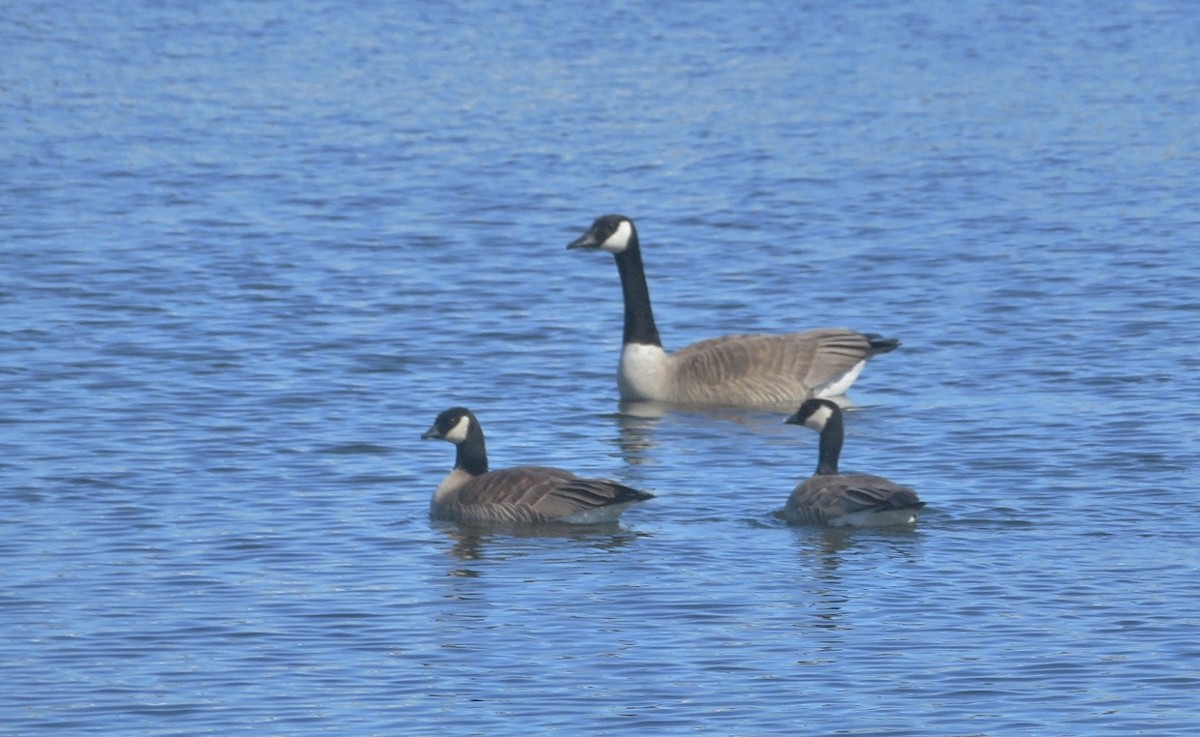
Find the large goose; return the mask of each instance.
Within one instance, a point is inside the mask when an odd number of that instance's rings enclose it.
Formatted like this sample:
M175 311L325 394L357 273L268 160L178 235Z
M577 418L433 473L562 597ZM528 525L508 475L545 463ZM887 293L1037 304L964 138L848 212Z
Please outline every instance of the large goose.
M615 521L625 509L635 503L650 499L653 495L608 480L579 478L567 470L545 467L525 466L489 471L483 431L474 414L464 407L454 407L439 414L431 428L421 437L446 440L456 445L456 461L453 469L437 488L431 501L431 517L469 523L570 523L583 524Z
M823 399L809 399L802 403L798 411L784 421L789 424L803 425L820 432L819 461L815 474L798 485L790 496L783 511L783 517L790 524L814 523L835 526L884 526L913 524L916 520L916 512L924 506L915 491L878 476L860 473L838 474L838 462L844 436L842 411L836 403Z
M622 284L624 303L624 335L618 373L618 389L623 400L706 405L759 406L796 402L811 397L831 397L843 394L859 375L869 357L895 349L900 341L840 328L828 328L788 334L753 334L731 335L701 341L669 354L664 350L653 316L636 229L629 217L613 214L597 218L588 231L568 245L568 249L603 250L614 254Z

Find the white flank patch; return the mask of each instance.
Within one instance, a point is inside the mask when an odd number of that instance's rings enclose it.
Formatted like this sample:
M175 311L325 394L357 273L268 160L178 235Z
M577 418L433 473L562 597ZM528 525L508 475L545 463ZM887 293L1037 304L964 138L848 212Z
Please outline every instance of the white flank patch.
M875 512L867 510L846 514L829 520L830 525L836 527L879 527L909 525L916 524L916 513L912 510L902 509L900 510L888 510L881 512Z
M609 252L615 254L623 252L626 248L630 237L632 233L632 227L628 220L622 220L614 233L607 238L600 246L601 249Z
M671 401L669 358L662 346L631 343L623 346L619 363L618 383L621 399L628 401Z
M463 415L451 430L445 434L444 439L452 443L457 444L461 443L466 439L470 421L468 415Z
M839 396L845 393L860 375L866 363L865 360L857 363L848 371L823 385L816 388L814 392L814 396L827 399Z
M821 406L817 410L807 417L804 423L805 426L818 432L822 432L834 412L829 407Z

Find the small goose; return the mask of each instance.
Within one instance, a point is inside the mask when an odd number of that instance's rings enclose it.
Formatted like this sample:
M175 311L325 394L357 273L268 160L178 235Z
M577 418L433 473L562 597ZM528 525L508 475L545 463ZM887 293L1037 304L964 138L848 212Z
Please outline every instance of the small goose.
M838 474L838 460L844 437L842 411L836 403L823 399L809 399L802 404L797 412L784 421L789 424L803 425L820 432L819 461L815 474L798 485L790 496L783 511L783 517L790 524L814 523L835 526L874 526L907 525L915 523L917 510L924 506L915 491L878 476L857 473Z
M635 225L629 218L611 213L596 219L588 231L568 245L568 249L604 250L615 255L623 291L624 305L624 335L618 373L618 384L621 400L703 405L760 406L797 402L810 397L831 397L843 394L857 378L869 357L895 349L900 341L840 328L827 328L789 334L753 334L731 335L701 341L669 354L663 348L654 319Z
M474 414L464 407L454 407L439 414L431 428L421 437L446 440L456 445L456 461L453 469L437 488L431 500L432 518L471 523L567 523L583 524L615 521L632 504L650 499L654 496L608 480L580 478L563 469L529 466L489 471L483 431Z

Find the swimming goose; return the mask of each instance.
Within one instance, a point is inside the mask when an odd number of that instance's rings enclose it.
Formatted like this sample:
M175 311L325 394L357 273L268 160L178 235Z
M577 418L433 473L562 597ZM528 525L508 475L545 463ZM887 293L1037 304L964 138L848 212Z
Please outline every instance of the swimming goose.
M629 217L613 214L597 218L588 231L568 245L568 249L604 250L615 256L622 286L624 302L624 335L618 373L618 389L623 400L708 405L759 406L796 402L813 396L829 397L843 394L859 375L869 357L895 349L900 341L840 328L827 328L789 334L754 334L730 335L701 341L669 354L664 350L653 316L636 229Z
M654 496L608 480L580 478L563 469L529 466L489 471L483 432L474 414L464 407L454 407L439 414L431 428L421 437L446 440L456 445L456 461L453 469L437 488L431 501L432 518L472 523L549 523L560 522L582 524L615 521L625 509L635 503L649 499Z
M798 485L790 496L783 511L783 517L790 524L814 523L835 526L880 526L914 524L917 512L924 505L913 490L877 476L858 473L838 474L838 461L844 435L842 411L836 403L823 399L809 399L802 404L797 412L784 421L789 424L803 425L820 432L819 461L815 474Z

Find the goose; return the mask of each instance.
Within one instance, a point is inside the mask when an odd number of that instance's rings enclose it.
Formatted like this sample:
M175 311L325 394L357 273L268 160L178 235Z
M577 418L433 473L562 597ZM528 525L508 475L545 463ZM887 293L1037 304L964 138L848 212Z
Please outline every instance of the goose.
M818 465L814 475L800 483L791 494L781 515L790 524L814 523L835 526L875 526L910 525L916 522L916 512L924 506L914 490L874 475L858 473L839 474L838 462L844 436L843 413L836 403L826 399L809 399L802 403L797 412L786 419L785 423L806 426L820 433Z
M475 415L464 407L453 407L440 413L431 427L421 438L445 440L456 445L456 459L454 467L437 488L431 500L430 514L432 518L470 523L564 523L585 524L615 521L632 504L650 499L653 495L608 480L580 478L566 470L547 467L525 466L489 471L483 430Z
M616 213L598 217L586 232L568 245L567 249L602 250L614 254L623 290L624 308L624 335L618 371L618 387L622 401L645 401L695 405L760 406L789 404L811 397L831 397L844 394L861 373L868 358L896 349L900 341L840 328L828 328L788 334L738 334L703 340L669 354L664 350L652 312L636 227L631 219Z

